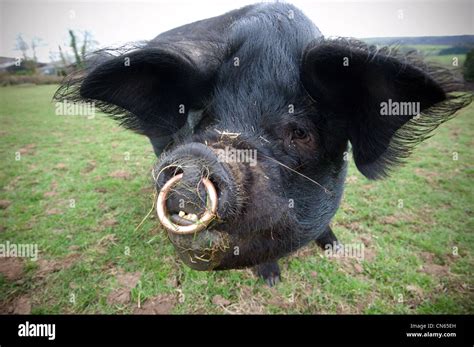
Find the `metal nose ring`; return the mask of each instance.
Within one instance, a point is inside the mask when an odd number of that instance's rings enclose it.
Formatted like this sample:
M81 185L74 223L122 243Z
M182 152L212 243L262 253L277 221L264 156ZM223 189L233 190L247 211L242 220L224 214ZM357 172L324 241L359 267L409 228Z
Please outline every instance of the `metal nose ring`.
M216 216L218 203L218 198L216 190L213 183L208 178L202 177L202 182L204 185L206 192L206 210L202 216L197 221L190 225L179 225L170 220L166 205L166 199L173 186L182 179L183 175L182 173L172 177L160 190L157 201L157 214L159 220L164 227L172 233L184 235L189 234L194 234L205 229Z

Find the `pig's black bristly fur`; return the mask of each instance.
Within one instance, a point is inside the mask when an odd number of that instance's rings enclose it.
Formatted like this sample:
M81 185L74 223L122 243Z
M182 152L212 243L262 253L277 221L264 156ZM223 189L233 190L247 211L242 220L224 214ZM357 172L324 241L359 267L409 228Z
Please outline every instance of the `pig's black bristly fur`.
M149 137L153 143L167 143L167 153L179 153L178 149L196 143L205 144L214 150L227 145L238 149L251 148L258 150L258 166L229 165L228 169L236 183L235 208L229 208L230 218L219 227L240 250L239 258L229 252L225 254L218 269L234 268L270 262L289 253L324 234L339 205L343 190L347 164L345 153L350 142L357 167L366 177L374 179L386 176L392 167L407 158L414 146L429 137L433 130L471 102L472 95L461 91L463 86L451 70L426 62L415 52L403 52L393 47L375 47L350 38L325 39L314 24L292 5L280 3L263 3L246 7L168 31L147 42L116 50L102 50L93 55L85 68L67 77L55 96L55 100L88 101L117 120L125 127ZM380 115L381 103L390 100L394 102L414 102L420 104L420 115ZM199 123L189 132L182 131L189 123L187 116L192 111L199 111Z
M345 120L345 127L354 150L354 159L359 169L369 178L379 178L387 175L391 167L409 156L414 146L428 138L433 130L446 121L458 110L468 105L472 99L472 95L468 93L448 93L463 90L462 80L451 70L433 63L427 63L416 51L402 52L396 47L380 47L369 45L355 39L339 38L337 39L317 39L307 48L303 61L302 80L315 101ZM419 117L412 115L380 116L380 102L389 100L400 102L419 102L421 110ZM343 65L343 59L347 59L347 66Z
M179 52L174 52L164 47L152 47L148 44L143 43L114 49L104 49L94 53L92 57L87 61L87 67L77 71L66 77L64 83L55 94L54 99L76 102L93 102L97 108L120 122L124 127L148 136L160 136L173 133L183 126L186 119L179 111L179 104L188 107L201 107L200 103L209 84L205 77L196 67L194 62Z

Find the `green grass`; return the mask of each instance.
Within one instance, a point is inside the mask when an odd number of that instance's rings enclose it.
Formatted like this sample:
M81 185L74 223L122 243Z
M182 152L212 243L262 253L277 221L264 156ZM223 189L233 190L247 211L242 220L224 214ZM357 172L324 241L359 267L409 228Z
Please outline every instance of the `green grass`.
M441 50L452 47L448 45L428 45L418 44L416 45L408 45L407 47L418 50L425 53L427 55L437 55L439 54Z
M411 45L405 47L408 49L415 49L422 53L426 58L429 61L435 62L442 65L449 66L455 69L463 66L467 54L440 54L440 50L452 47L448 45Z
M466 54L447 54L445 55L427 56L427 60L435 62L438 63L442 65L448 65L453 67L454 68L462 67L466 58Z
M18 279L11 280L0 274L0 309L14 305L20 297L29 299L33 313L128 313L155 297L172 298L172 313L474 313L473 294L473 173L474 104L459 113L456 118L440 127L433 137L417 148L407 165L399 169L387 180L374 182L366 180L351 164L343 203L333 222L334 231L343 243L365 242L367 259L359 263L348 259L341 261L328 259L314 244L281 261L283 282L273 289L255 279L250 270L215 272L196 272L184 266L177 259L172 246L158 226L156 218L146 220L138 231L134 230L151 208L153 195L150 170L155 159L148 141L144 138L120 128L111 120L99 115L92 119L75 116L56 116L50 100L55 86L20 86L1 88L0 93L0 120L2 124L0 150L2 165L0 180L2 187L0 199L11 201L10 207L0 210L1 220L0 243L37 243L40 251L40 261L23 260L23 271ZM108 303L107 296L125 286L118 273L139 273L131 287L130 301ZM129 174L127 179L109 175L120 170ZM223 297L225 304L212 303L216 296ZM14 160L17 151L23 152L20 161ZM75 208L70 207L70 199L75 199ZM458 152L458 160L453 160L453 152ZM453 255L453 247L457 247L457 255ZM124 160L127 151L131 160Z

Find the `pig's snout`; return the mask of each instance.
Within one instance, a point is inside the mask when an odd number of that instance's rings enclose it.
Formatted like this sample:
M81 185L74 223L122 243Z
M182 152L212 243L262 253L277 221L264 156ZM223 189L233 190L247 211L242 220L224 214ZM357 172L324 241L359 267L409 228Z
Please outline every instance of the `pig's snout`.
M159 221L166 230L170 239L177 250L182 260L189 266L197 270L211 270L219 266L224 255L230 248L231 236L220 228L233 217L238 209L236 183L229 167L225 163L221 163L213 149L200 143L191 143L179 147L167 154L155 170L156 187L158 191L157 210Z
M209 178L201 177L194 191L192 186L181 183L184 179L184 173L179 173L168 180L161 189L158 196L157 205L157 209L158 217L162 225L169 231L176 234L193 234L205 229L217 215L218 198L216 188ZM179 185L182 186L173 192L174 187ZM204 192L202 191L201 184L204 186ZM184 207L189 205L189 209Z
M234 183L231 175L226 167L220 162L212 149L200 143L191 143L180 147L173 151L162 161L157 169L156 185L159 192L157 203L157 211L160 222L168 231L177 234L193 234L203 230L215 219L224 220L234 204Z

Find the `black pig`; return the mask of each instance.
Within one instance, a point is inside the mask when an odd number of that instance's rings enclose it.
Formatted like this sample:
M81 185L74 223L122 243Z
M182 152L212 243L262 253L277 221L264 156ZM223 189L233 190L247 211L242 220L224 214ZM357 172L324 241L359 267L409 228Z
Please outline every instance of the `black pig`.
M254 266L257 273L272 286L280 278L277 260L314 240L321 246L338 242L329 225L339 205L343 190L347 164L346 154L350 142L356 166L367 178L376 179L387 175L391 167L406 158L413 146L426 138L432 130L470 102L470 95L450 93L460 87L448 70L427 65L413 53L401 54L388 48L377 48L352 39L325 39L314 24L292 5L277 3L251 5L220 16L192 23L169 31L142 45L123 51L104 50L96 53L85 69L68 77L56 95L56 99L94 102L101 109L120 121L122 125L150 138L155 152L161 159L154 169L155 186L160 193L158 204L159 217L183 261L197 270L219 270Z

